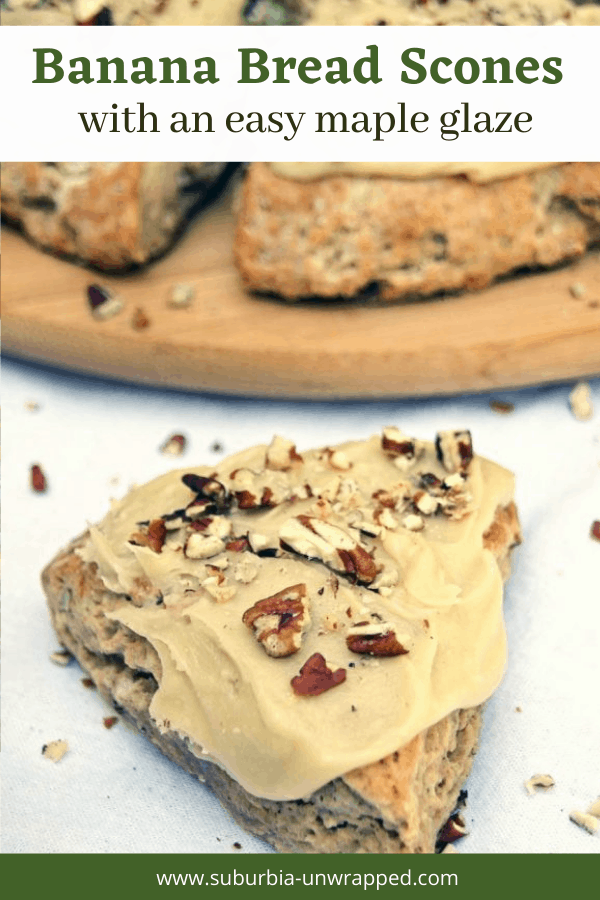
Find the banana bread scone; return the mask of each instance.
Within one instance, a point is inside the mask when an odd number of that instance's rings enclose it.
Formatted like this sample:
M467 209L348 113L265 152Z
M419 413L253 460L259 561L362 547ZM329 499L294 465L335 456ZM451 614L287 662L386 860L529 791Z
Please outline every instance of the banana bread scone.
M276 294L290 300L309 297L352 297L368 289L376 291L378 300L394 300L451 291L483 288L501 276L523 268L546 267L581 256L588 246L600 239L600 163L254 163L249 166L241 191L236 236L236 261L246 288L254 291Z
M2 164L2 215L19 224L32 240L54 253L78 258L103 269L119 269L146 262L161 253L172 243L190 208L200 201L225 169L226 163L87 162L83 163L25 163L7 162Z
M179 470L132 491L102 521L60 554L44 571L43 582L57 636L90 674L105 697L167 755L209 785L242 826L281 850L305 852L433 852L438 831L452 810L476 749L483 703L499 684L505 666L505 636L502 615L502 576L507 574L510 548L520 541L510 472L473 454L469 431L440 433L435 446L408 438L394 427L371 439L299 454L292 443L280 438L227 459L215 469Z

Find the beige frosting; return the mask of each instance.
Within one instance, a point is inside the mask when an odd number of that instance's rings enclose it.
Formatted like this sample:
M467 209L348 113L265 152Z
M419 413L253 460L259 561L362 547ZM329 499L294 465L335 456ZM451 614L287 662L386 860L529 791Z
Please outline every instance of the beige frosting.
M386 162L373 161L369 162L273 162L269 164L276 174L292 180L313 180L334 175L369 176L383 176L414 180L438 177L461 175L476 183L486 183L549 167L557 163L526 162Z
M455 520L420 501L426 513L418 515L424 530L412 532L403 522L415 525L414 507L409 500L398 500L396 508L383 507L371 496L382 489L414 498L421 472L447 476L431 444L422 445L418 460L395 459L383 450L380 435L369 440L342 445L337 452L309 451L287 471L281 469L282 440L272 445L265 470L267 447L256 447L225 460L215 470L196 468L170 473L128 493L99 524L80 553L86 561L96 562L107 589L131 596L110 615L155 646L163 670L150 710L161 730L173 730L188 738L193 749L222 765L249 793L278 800L305 797L327 781L394 751L453 710L480 704L494 691L504 672L506 652L502 610L502 579L493 553L483 549L482 538L498 508L512 501L513 477L508 471L480 457L472 461ZM280 548L280 538L307 552L293 537L299 513L343 529L345 547L355 542L370 554L379 571L371 585L353 584L319 547L313 552L329 559L330 565L283 550L278 557L258 557L255 553L217 550L213 558L189 559L183 554L184 531L170 531L161 552L128 543L140 521L155 519L187 505L195 495L180 479L187 472L217 477L227 488L261 491L268 482L278 506L243 512L235 503L229 513L212 519L217 532L249 536L254 548ZM285 658L271 658L242 619L243 613L257 602L295 584L306 584L311 622L298 651ZM345 641L351 625L367 621L380 631L391 627L408 653L387 659L350 652ZM330 669L345 668L346 681L318 696L297 696L289 683L314 652L322 653ZM385 525L373 527L374 515Z

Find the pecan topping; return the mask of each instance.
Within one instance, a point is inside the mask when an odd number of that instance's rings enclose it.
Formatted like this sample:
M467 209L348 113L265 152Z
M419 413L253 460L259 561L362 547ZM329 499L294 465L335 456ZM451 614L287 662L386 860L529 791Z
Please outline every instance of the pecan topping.
M346 671L342 667L334 671L328 668L325 658L319 653L314 653L303 665L298 676L294 677L291 681L292 688L297 695L304 696L316 696L344 682L346 678Z
M182 476L183 483L195 493L199 499L208 500L213 501L220 508L225 508L229 502L229 495L224 485L215 479L190 473Z
M248 490L240 491L234 493L239 509L247 510L250 509L271 508L277 505L274 500L273 491L269 488L264 488L260 496L257 495Z
M235 537L225 545L225 549L234 552L240 552L251 551L251 545L247 535L239 537Z
M287 471L303 463L303 457L297 453L295 443L276 435L267 449L265 464L268 469L279 471Z
M439 432L436 436L435 444L437 456L447 472L454 472L467 469L473 457L473 451L471 433L467 430L460 431L449 431Z
M291 549L303 556L318 559L340 572L352 575L357 581L367 584L373 581L377 573L375 561L365 549L356 543L356 539L337 526L323 520L305 515L301 515L287 521L282 527L280 533L282 547Z
M424 490L419 490L413 496L413 504L419 512L425 515L429 515L434 514L437 510L439 505L436 499Z
M340 450L335 450L326 446L322 452L328 463L333 469L340 471L347 471L352 468L353 465L344 451Z
M394 460L395 464L401 469L406 470L412 466L415 461L423 453L423 447L421 443L405 435L398 427L388 426L383 429L381 441L382 448L387 455Z
M375 578L377 574L377 568L374 560L366 550L357 544L352 550L338 550L338 554L344 566L346 572L356 577L357 580L363 583L371 583Z
M600 541L600 520L594 520L591 526L590 532L590 536L595 540Z
M361 632L351 633L347 635L346 642L349 649L353 652L359 654L366 654L381 657L389 657L407 654L409 651L397 640L395 632L392 629L376 632L374 628L371 633Z
M47 489L47 481L44 472L39 464L32 464L30 471L30 483L33 491L39 493L44 493Z
M149 522L145 531L137 532L130 538L129 543L140 546L147 547L157 553L161 553L165 541L166 533L166 527L163 518L158 518Z
M191 559L204 559L213 557L224 550L231 531L231 521L227 518L220 516L212 517L210 516L191 522L188 528L188 534L184 549L184 555Z
M239 509L246 510L275 507L290 497L291 491L286 476L265 471L258 473L246 468L235 469L230 475L231 484L230 488L236 500Z
M302 635L310 623L305 584L296 584L256 603L244 613L242 620L254 633L268 655L274 657L286 657L300 650Z

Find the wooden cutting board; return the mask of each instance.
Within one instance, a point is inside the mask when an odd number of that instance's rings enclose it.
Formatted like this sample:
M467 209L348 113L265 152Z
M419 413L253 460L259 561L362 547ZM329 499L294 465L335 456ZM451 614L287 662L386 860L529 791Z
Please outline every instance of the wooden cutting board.
M600 252L592 252L579 262L552 272L510 279L485 291L445 299L394 305L322 303L289 304L248 295L241 286L232 262L233 220L226 197L198 218L173 251L144 271L124 277L102 276L39 251L20 235L6 228L3 235L2 318L4 351L24 358L109 377L176 388L272 397L308 398L385 397L479 391L575 378L600 372ZM87 309L86 285L95 282L107 284L125 300L125 310L110 321L96 321ZM196 294L192 308L174 310L165 304L173 283L193 283ZM140 306L151 323L143 331L132 328L133 313ZM585 295L576 300L568 289L577 281L586 286Z

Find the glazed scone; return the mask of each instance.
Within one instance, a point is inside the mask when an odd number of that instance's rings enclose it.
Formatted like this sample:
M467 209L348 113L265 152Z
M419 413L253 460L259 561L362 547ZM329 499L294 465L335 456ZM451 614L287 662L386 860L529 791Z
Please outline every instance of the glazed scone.
M13 163L2 163L2 213L9 220L19 224L30 238L41 246L58 254L77 258L103 269L119 269L146 262L163 252L172 242L180 229L190 208L200 202L225 169L225 163L135 163L125 162L95 163Z
M235 251L237 264L245 286L252 291L273 293L290 300L312 297L353 297L365 291L384 301L484 288L499 277L524 268L548 267L581 256L589 246L600 239L600 163L507 163L254 163L249 166L240 195Z
M170 757L207 782L243 826L280 849L307 852L433 852L438 831L452 810L476 749L482 705L496 688L505 668L506 644L502 613L502 581L508 570L509 550L520 540L510 472L473 454L469 431L440 433L435 445L409 439L394 427L371 439L299 454L292 442L280 438L227 459L216 468L182 469L134 490L49 565L42 576L59 641L77 657L107 699Z

